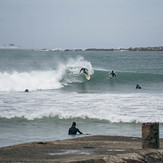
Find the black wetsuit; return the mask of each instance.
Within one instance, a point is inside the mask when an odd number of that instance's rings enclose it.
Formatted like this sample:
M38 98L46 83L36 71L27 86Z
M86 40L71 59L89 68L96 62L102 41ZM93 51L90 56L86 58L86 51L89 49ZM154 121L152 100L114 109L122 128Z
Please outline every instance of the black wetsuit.
M79 129L73 126L70 128L69 127L69 131L68 134L71 135L76 135L78 131L80 134L83 134Z
M116 77L116 74L112 71L110 74L112 77Z
M136 87L136 89L142 89L142 87L137 84Z
M84 68L81 68L80 72L80 74L82 70L86 75L88 75L87 71L88 73L88 69Z

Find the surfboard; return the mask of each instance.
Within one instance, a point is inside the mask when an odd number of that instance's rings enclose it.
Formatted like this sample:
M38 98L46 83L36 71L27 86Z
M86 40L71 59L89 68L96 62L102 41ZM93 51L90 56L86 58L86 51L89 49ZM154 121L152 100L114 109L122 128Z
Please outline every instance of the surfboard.
M111 80L111 79L115 78L115 76L109 75L109 79Z
M109 75L109 78L110 80L114 78L113 77L112 75Z
M86 75L88 74L85 74L87 80L90 80L90 74Z

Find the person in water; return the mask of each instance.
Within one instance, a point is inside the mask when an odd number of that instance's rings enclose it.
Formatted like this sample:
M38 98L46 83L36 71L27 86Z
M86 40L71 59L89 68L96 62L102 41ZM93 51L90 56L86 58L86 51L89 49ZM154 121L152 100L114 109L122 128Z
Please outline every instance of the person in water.
M27 90L26 88L24 92L29 92L28 88Z
M69 130L68 134L71 135L76 135L78 131L79 134L84 134L77 128L76 127L76 122L73 122L72 125L71 129L70 127Z
M142 88L138 83L136 86L136 89L142 89Z
M115 76L116 78L116 75L114 71L113 71L109 74L111 75L110 79L114 78Z
M88 75L88 69L84 68L81 68L79 73L83 72L82 71L87 75Z

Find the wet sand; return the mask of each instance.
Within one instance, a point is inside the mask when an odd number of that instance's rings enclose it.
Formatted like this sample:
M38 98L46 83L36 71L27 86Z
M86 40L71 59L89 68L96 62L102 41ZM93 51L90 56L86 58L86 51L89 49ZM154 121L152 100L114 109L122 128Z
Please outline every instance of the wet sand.
M108 163L115 162L119 163L121 162L125 163L126 162L130 162L134 163L136 160L136 163L143 162L163 162L163 139L160 139L160 150L155 150L149 149L143 151L142 146L141 138L130 137L112 136L87 136L85 137L81 137L73 139L52 141L46 142L34 142L17 145L6 147L0 148L0 162L24 163L25 162L31 163L40 162L50 163L54 162L59 163L78 163Z

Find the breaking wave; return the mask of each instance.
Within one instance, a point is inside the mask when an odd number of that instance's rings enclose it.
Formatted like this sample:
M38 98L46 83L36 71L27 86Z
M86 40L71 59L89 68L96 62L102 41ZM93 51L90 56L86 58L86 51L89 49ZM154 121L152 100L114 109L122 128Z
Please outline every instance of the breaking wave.
M163 81L163 75L161 74L140 73L130 72L116 72L117 75L118 76L111 80L108 79L110 78L109 73L111 71L101 70L94 70L93 67L90 62L86 61L81 57L76 60L72 59L71 59L65 64L60 63L56 70L48 70L25 72L15 72L17 71L11 72L0 72L0 91L24 91L25 89L34 90L58 89L63 88L69 90L76 91L83 90L83 84L88 85L91 90L97 91L101 89L106 90L111 88L116 84L117 88L126 86L130 89L130 85L135 86L137 83L142 84L149 84L151 85L155 83L162 83ZM91 75L91 80L87 81L84 74L79 74L80 68L82 67L87 67Z
M93 69L91 63L87 61L85 61L83 57L80 57L76 59L70 59L65 63L59 63L57 68L56 69L44 70L34 70L30 72L16 72L18 71L10 72L0 72L0 91L22 91L28 88L30 90L38 90L53 89L57 89L61 88L70 83L78 82L82 82L81 77L80 79L79 72L81 67L87 67L90 73L93 74Z

